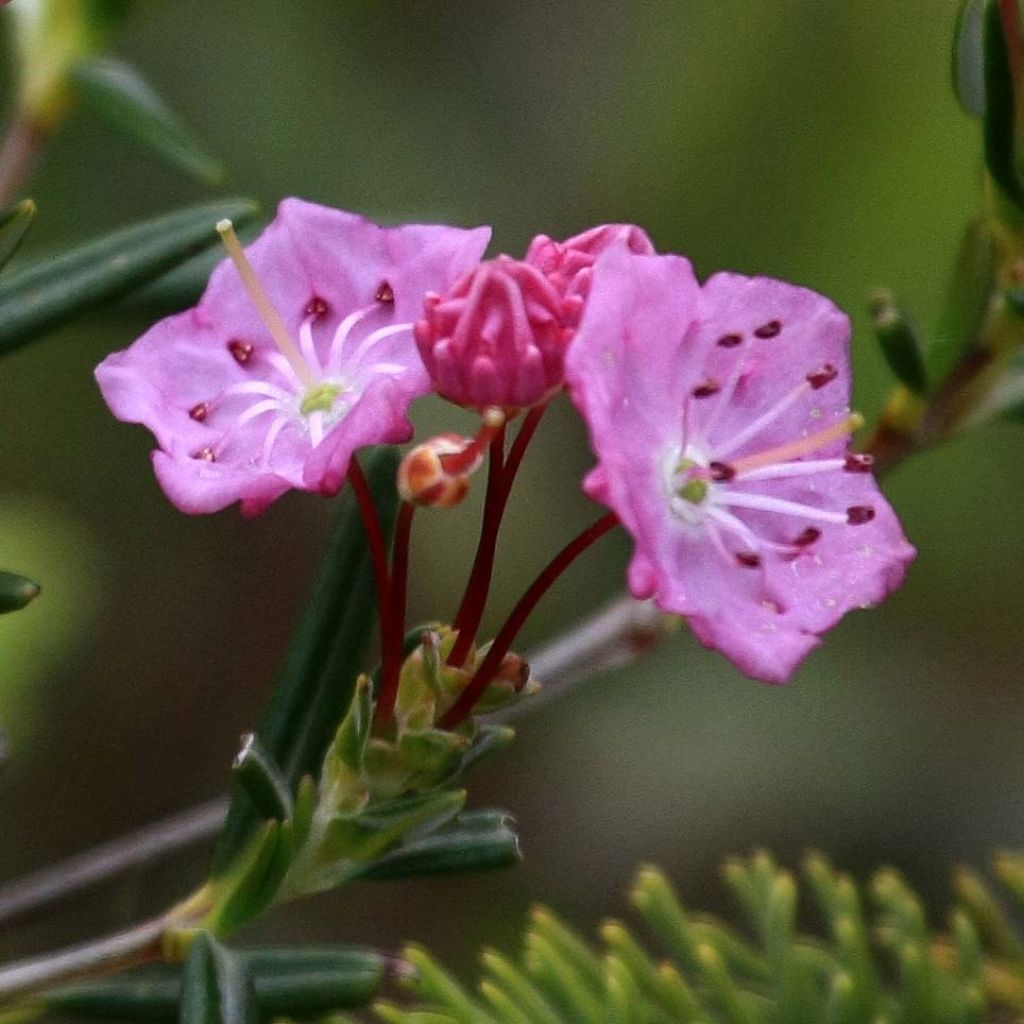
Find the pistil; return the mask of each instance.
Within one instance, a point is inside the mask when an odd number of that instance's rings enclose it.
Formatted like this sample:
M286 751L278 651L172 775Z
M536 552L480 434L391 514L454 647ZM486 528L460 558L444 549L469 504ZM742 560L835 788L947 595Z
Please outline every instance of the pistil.
M230 219L224 219L217 223L216 228L236 268L253 305L277 346L302 384L310 390L318 382L291 336L280 314L260 282L240 243Z
M843 419L830 427L801 439L796 440L756 454L738 459L730 463L735 477L740 478L748 475L761 468L784 464L820 450L834 441L848 436L864 425L864 417L858 413L851 413ZM835 468L842 468L846 459L837 459Z

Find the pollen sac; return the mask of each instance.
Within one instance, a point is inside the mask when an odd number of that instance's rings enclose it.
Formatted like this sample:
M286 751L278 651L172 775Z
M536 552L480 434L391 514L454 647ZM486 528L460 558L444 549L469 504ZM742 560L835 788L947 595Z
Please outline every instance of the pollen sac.
M421 356L438 394L456 404L479 409L494 406L510 410L536 405L558 391L564 383L563 354L573 335L574 303L564 298L540 271L526 263L503 256L483 263L460 278L447 295L427 294L424 318L415 324L414 335Z
M445 457L459 455L466 451L473 442L454 434L445 434L430 439L414 448L405 456L400 464L397 477L397 488L402 499L416 505L439 508L450 508L461 503L469 493L471 473L480 465L480 460L468 468L460 467L459 472L451 473L445 467Z

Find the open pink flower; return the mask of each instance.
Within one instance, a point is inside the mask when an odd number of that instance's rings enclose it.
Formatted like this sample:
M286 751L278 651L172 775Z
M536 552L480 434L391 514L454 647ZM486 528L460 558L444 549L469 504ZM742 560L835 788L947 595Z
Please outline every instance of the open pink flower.
M848 451L849 436L860 420L850 413L849 320L826 299L811 291L771 279L719 273L700 288L687 261L677 256L634 256L612 251L597 263L587 307L567 359L566 373L572 395L588 424L598 464L585 480L586 493L615 511L636 542L628 577L632 592L688 619L701 642L720 650L749 675L770 682L785 682L822 634L851 609L875 604L901 584L914 551L870 474L870 459Z
M152 459L159 481L175 506L188 513L214 512L240 500L243 514L258 514L290 488L334 493L342 486L352 454L362 446L407 441L412 431L405 414L411 402L431 387L412 340L412 325L427 291L442 290L478 261L489 240L489 228L467 230L435 225L407 225L386 229L355 215L290 198L281 203L277 217L246 253L258 284L248 286L231 260L218 266L198 307L159 322L132 346L105 359L95 372L105 399L118 419L146 424L160 444ZM252 289L263 290L271 308L258 311Z

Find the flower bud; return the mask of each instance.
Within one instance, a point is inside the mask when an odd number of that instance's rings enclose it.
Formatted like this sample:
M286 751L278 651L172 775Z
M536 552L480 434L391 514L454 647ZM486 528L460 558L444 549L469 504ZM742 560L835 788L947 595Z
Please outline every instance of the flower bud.
M438 393L456 404L477 409L494 406L509 410L536 405L563 386L563 355L572 335L571 324L579 313L574 302L565 299L537 268L505 256L483 263L459 279L447 295L427 294L424 318L415 324L414 335L422 358Z
M562 295L570 299L570 309L574 310L576 322L589 289L593 263L608 249L620 246L637 255L653 255L656 251L649 237L641 227L629 224L607 224L597 226L561 242L557 242L546 235L538 235L532 241L525 257L526 262L540 270Z
M455 473L449 473L444 466L444 456L461 454L469 448L473 441L454 434L444 434L433 438L413 448L401 461L397 477L398 492L403 500L418 505L440 508L450 508L460 503L469 493L469 478L472 472L479 464Z

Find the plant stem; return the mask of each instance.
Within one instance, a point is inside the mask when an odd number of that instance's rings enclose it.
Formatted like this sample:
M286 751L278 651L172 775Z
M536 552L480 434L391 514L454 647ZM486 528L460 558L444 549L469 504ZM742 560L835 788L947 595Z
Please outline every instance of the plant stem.
M408 502L402 502L397 519L390 579L390 593L387 605L387 642L382 655L381 685L374 717L378 723L387 722L392 717L397 697L403 658L411 530L416 506Z
M551 586L582 552L620 523L615 513L607 513L566 545L546 566L516 605L490 647L486 655L463 692L439 723L439 728L452 730L467 717L494 676L523 625L537 604Z
M60 983L65 983L159 960L166 923L164 917L144 924L113 936L75 946L46 956L17 961L0 970L0 1004L10 1003Z

